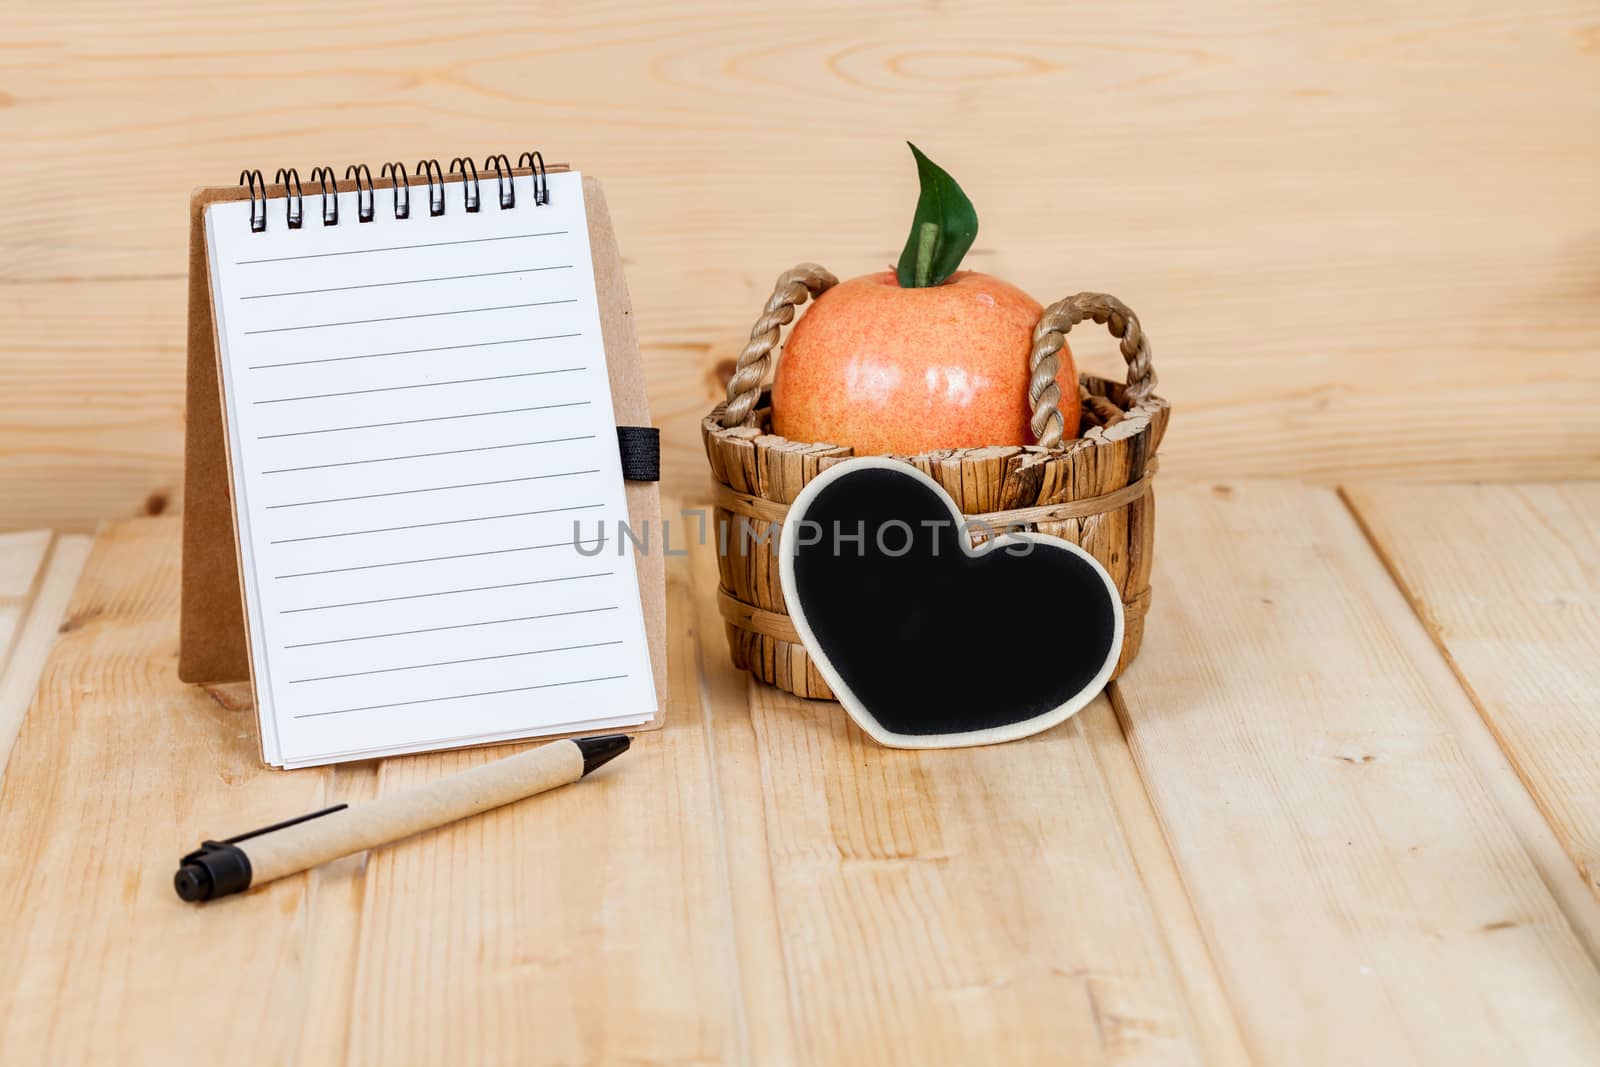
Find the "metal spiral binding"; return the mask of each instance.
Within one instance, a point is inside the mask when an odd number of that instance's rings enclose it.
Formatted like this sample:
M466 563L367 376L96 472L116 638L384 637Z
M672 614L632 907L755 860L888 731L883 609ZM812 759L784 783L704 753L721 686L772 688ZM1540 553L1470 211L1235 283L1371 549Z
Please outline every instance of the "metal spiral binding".
M435 158L418 161L416 172L421 176L425 177L428 183L430 216L441 216L445 214L444 177L440 164Z
M523 152L514 169L505 153L486 156L482 170L495 176L499 207L506 210L516 207L515 170L526 168L531 172L535 207L550 204L547 170L540 151ZM296 168L279 168L274 183L285 191L285 223L288 229L302 229L304 224L302 182ZM446 214L446 172L437 159L422 159L413 171L427 183L429 215L436 217ZM338 187L335 169L321 165L312 170L309 178L320 193L323 226L337 226L339 221ZM239 183L249 189L251 232L256 233L267 231L267 186L261 170L242 170ZM376 208L374 180L367 164L351 164L346 169L345 180L356 185L358 222L373 222ZM388 161L380 169L380 177L390 180L395 219L410 219L411 193L410 175L402 163ZM480 170L472 158L464 156L451 160L449 174L461 174L465 211L478 214L482 208Z
M246 170L241 172L239 184L248 186L251 212L250 219L251 231L255 233L264 232L266 228L266 187L261 170Z
M379 176L390 178L394 196L394 214L396 219L409 219L409 178L403 164L390 162L383 165Z
M285 218L289 229L302 229L303 217L303 192L296 168L280 168L275 177L275 184L282 186L286 189Z
M481 206L481 200L478 175L476 165L470 157L457 157L451 162L450 171L453 175L459 171L463 176L462 183L465 207L467 213L478 213Z
M371 173L366 164L351 164L347 169L346 180L355 180L358 208L358 223L368 223L374 220L375 209L375 197Z
M311 180L319 183L322 200L322 217L324 226L336 226L338 222L337 178L332 167L318 166L310 173Z
M508 157L504 154L487 156L483 167L487 172L492 166L497 182L500 208L504 210L514 208L515 204L515 190L512 170Z
M541 153L537 151L523 152L518 162L518 167L527 166L532 172L536 206L548 205L549 201L548 182Z

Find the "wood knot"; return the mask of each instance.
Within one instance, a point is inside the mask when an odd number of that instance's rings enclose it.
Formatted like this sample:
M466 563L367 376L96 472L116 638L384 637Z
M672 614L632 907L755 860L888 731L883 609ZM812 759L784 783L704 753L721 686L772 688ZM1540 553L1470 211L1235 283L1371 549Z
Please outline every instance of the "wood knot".
M58 634L66 634L81 629L98 617L102 613L91 610L68 616L58 625Z
M149 494L144 501L143 514L147 516L158 516L164 514L170 505L170 496L166 491L157 490Z

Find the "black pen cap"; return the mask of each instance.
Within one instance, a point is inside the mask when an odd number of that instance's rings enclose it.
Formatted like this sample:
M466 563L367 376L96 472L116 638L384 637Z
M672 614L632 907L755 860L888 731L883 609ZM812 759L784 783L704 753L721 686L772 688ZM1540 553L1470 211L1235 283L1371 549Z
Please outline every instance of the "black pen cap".
M174 878L174 887L179 897L187 902L198 902L243 891L251 885L252 872L248 857L240 848L227 842L205 841L200 849L183 857Z

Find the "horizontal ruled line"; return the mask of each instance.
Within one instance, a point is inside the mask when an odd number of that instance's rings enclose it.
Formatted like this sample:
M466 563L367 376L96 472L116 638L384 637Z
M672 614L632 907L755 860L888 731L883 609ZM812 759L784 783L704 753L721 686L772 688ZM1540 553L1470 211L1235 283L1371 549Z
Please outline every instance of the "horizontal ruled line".
M469 274L412 279L331 287L315 289L256 294L241 296L240 300L257 300L292 296L311 295L407 285L411 285L512 275L566 269L572 269L573 264L561 264Z
M358 601L279 610L279 614L289 614L403 601L484 591L488 591L611 576L615 571L606 571L585 574L507 583L481 587L472 587Z
M465 483L342 497L269 505L263 510L270 510L381 498L486 486L508 484L537 480L542 480L599 473L598 469L589 469L469 483Z
M360 325L469 314L576 303L576 298L565 299L452 310L375 318L362 320L349 320L321 323L314 323L243 331L244 336L290 332L345 326Z
M418 383L407 385L384 387L259 400L253 401L255 405L277 404L300 401L343 397L445 386L509 380L530 377L581 371L588 368L579 366L465 379Z
M300 714L292 717L299 719L433 703L523 692L628 678L627 673L609 676L603 676L491 691L476 692L424 699Z
M565 333L556 335L546 335L466 344L372 353L253 365L249 366L249 370L270 369L395 356L467 350L471 349L579 337L582 333Z
M264 470L262 474L286 473L416 459L437 457L506 449L595 439L595 434L566 437L442 451L336 462L298 467Z
M374 640L462 629L506 624L618 610L617 604L601 607L502 619L496 619L403 631L339 638L285 645L285 649L323 646L333 644Z
M299 578L421 564L469 558L476 558L562 547L573 546L572 540L550 543L423 558L368 564L306 572L298 572L273 576L275 580Z
M498 520L591 509L603 506L600 502L522 512L491 515L380 528L375 528L274 540L270 544L284 544L388 532Z
M563 235L570 231L560 230L523 234L384 247L255 259L235 261L236 266L366 254L493 242Z
M394 667L290 680L289 685L400 672L472 663L491 661L599 647L615 646L624 643L620 640L607 641L526 651L420 664L411 664Z
M375 424L366 424L265 435L258 435L257 440L278 439L328 433L418 424L546 410L550 410L587 405L592 401L580 401L478 412L471 412L454 415L395 421Z

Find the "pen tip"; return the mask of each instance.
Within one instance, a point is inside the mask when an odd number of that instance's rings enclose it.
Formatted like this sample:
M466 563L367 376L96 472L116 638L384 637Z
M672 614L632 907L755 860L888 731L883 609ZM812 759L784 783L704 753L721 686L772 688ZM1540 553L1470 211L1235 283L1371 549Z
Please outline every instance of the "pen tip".
M584 759L583 776L586 776L627 750L631 743L631 736L624 734L610 734L574 739L574 743L579 747Z

